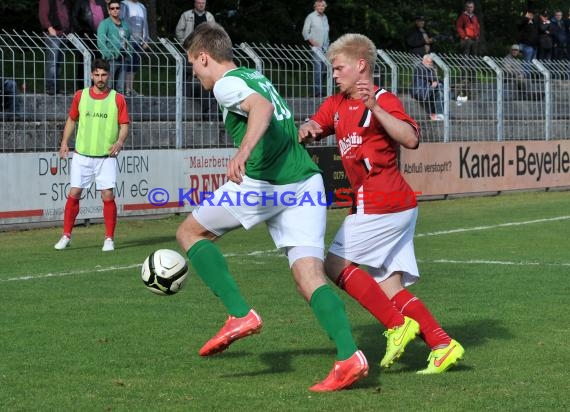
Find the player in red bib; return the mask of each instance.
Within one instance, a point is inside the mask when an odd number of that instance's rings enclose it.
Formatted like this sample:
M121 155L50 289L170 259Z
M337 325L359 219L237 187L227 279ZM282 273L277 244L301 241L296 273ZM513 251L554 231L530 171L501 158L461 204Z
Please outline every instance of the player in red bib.
M388 339L387 353L380 365L388 368L403 352L403 342L413 340L415 321L419 324L421 336L431 349L427 368L417 373L426 374L441 373L453 366L463 357L464 349L444 331L423 303L405 288L418 280L419 274L415 257L413 242L417 213L416 196L399 171L397 159L399 146L414 150L419 146L420 132L418 125L404 110L402 104L396 96L373 84L373 70L376 59L376 47L370 39L360 34L345 34L331 45L327 54L333 66L333 77L341 92L326 99L309 121L299 128L299 140L305 142L324 136L335 135L344 168L351 186L353 200L351 214L347 216L337 233L328 252L325 263L327 275L371 313L388 329L385 333ZM368 266L368 271L361 269L361 265Z

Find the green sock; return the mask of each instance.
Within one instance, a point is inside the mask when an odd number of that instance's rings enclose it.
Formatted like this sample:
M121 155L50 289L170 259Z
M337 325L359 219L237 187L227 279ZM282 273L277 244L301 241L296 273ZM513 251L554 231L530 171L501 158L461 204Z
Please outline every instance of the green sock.
M197 274L216 296L220 298L231 316L242 317L247 315L251 308L240 294L238 287L231 275L228 268L227 263L218 246L209 240L205 239L197 242L187 251L187 255L191 263Z
M329 285L325 284L315 290L310 299L310 305L319 322L330 338L335 344L337 348L337 360L346 360L358 350L357 346L352 335L351 328L345 310L344 304L338 295L332 289Z

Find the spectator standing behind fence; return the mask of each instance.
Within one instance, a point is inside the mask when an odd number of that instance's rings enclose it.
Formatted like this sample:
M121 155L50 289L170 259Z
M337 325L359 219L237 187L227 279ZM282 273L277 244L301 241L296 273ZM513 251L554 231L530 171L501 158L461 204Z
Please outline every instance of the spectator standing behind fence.
M475 56L479 54L479 48L480 26L478 19L474 12L475 10L475 5L473 1L467 1L464 5L464 11L459 16L456 22L456 30L460 40L461 54L466 55Z
M431 120L436 121L440 121L444 120L443 109L443 84L438 80L437 71L433 64L433 60L430 54L423 55L422 61L415 66L413 72L412 97L421 102L429 115Z
M569 55L568 52L568 39L570 26L569 25L569 21L563 18L563 11L559 10L555 10L554 14L551 20L551 31L553 39L553 50L552 55L553 59L568 59Z
M97 43L103 57L109 61L110 65L110 75L113 88L123 94L125 85L125 76L126 66L130 64L131 58L130 31L128 26L120 17L120 12L121 4L120 0L111 0L108 4L109 13L109 17L101 22L98 28L97 35Z
M551 27L552 25L550 20L548 11L543 11L539 13L538 26L538 43L537 58L543 60L550 60L552 57L552 51L554 43Z
M137 0L123 0L121 3L121 12L120 17L128 24L131 35L132 58L130 64L126 65L125 80L125 94L127 97L140 95L133 87L133 83L135 75L139 71L141 63L141 56L148 47L148 42L150 41L148 25L147 9L142 3Z
M528 97L529 87L529 80L526 76L522 60L520 57L520 48L518 44L513 44L510 49L509 53L505 57L504 63L505 77L505 96L507 100L524 100Z
M563 20L565 24L567 37L567 47L566 52L569 60L570 58L570 12L569 10L567 18Z
M530 62L537 57L537 53L539 33L538 26L538 22L532 10L526 10L517 25L518 31L518 41L520 46L524 62Z
M83 190L89 188L94 180L103 202L103 215L105 226L105 238L102 251L114 251L114 235L117 218L117 210L113 190L116 185L117 169L117 157L122 149L128 134L129 115L124 97L115 91L108 88L109 63L102 59L95 59L92 65L91 74L93 86L76 92L74 96L64 129L59 154L63 160L69 156L69 141L77 127L74 153L70 171L70 187L64 211L63 235L54 247L58 250L63 250L71 244L71 235L76 218L79 212L80 200Z
M109 16L107 6L107 0L76 0L74 4L72 15L73 29L74 33L86 39L95 39L99 25L103 20ZM88 47L93 42L87 42Z
M414 27L410 30L406 36L406 43L410 50L410 52L416 54L420 56L430 53L432 45L434 44L435 40L431 34L426 28L426 24L424 16L417 15L414 20Z
M213 14L206 10L206 0L194 0L194 8L183 12L176 26L175 33L177 39L182 46L184 41L194 30L197 26L204 22L216 22Z
M59 94L65 94L65 88L61 85L60 73L63 63L64 57L63 50L66 40L66 35L72 31L71 12L71 2L68 0L39 0L39 18L41 26L44 31L46 48L45 59L45 92L50 95Z
M212 13L206 11L206 0L194 0L194 8L183 12L176 26L175 33L177 39L182 46L185 39L193 32L196 27L205 22L216 22ZM198 80L193 77L191 66L188 65L186 76L186 95L194 98L200 101L202 120L213 120L217 113L216 105L212 95L211 91L207 91L203 88Z
M76 0L73 7L72 16L72 22L73 32L77 35L81 37L94 58L101 57L96 44L96 36L98 27L103 20L108 17L108 10L106 0ZM81 59L77 63L77 77L79 84L83 85L84 69L83 59L81 55Z
M478 19L475 13L475 6L473 1L466 1L464 4L464 11L458 17L456 21L456 30L460 40L461 53L466 56L477 56L479 53L479 47L480 27ZM468 100L471 93L475 80L474 69L468 66L464 68L464 72L456 86L457 92L457 104L460 105Z
M317 49L325 53L329 45L329 31L330 29L328 19L324 12L328 4L323 0L316 0L314 3L314 11L307 16L304 22L302 33L304 40L308 42L313 49ZM314 50L313 55L314 73L313 71L314 87L314 97L322 97L327 91L323 92L323 80L325 65L320 58L318 53Z

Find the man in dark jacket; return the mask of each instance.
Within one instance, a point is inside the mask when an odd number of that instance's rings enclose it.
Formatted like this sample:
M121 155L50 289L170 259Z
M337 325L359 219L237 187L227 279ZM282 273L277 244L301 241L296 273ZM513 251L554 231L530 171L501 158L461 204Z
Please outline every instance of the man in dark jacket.
M425 17L417 15L415 18L414 28L407 34L406 39L407 46L410 48L410 52L418 55L422 56L430 52L433 44L435 40L428 31L425 26Z
M568 37L569 33L570 25L568 20L563 18L563 13L560 9L556 9L551 20L551 26L552 36L554 41L553 56L554 59L566 59L569 57L567 49L568 43Z
M521 47L523 58L526 62L530 62L536 58L538 45L539 33L539 25L537 20L533 11L527 10L517 24L518 32L518 41Z
M423 103L427 113L430 115L430 119L436 121L440 121L444 120L443 109L443 84L438 80L437 71L433 63L432 55L426 53L423 57L421 62L414 67L413 73L412 96L415 99Z
M65 47L66 35L72 31L71 20L71 4L70 0L39 0L39 17L40 23L45 34L45 43L46 47L45 60L45 89L46 93L52 95L56 93L65 93L65 91L58 83L58 73L61 69L63 61L63 48Z
M554 43L552 32L552 24L550 20L548 11L544 10L539 14L538 25L538 45L537 58L543 60L550 60L552 57L552 51Z
M76 0L74 4L72 15L73 31L78 35L84 38L96 38L97 29L101 21L108 17L107 2L104 0Z

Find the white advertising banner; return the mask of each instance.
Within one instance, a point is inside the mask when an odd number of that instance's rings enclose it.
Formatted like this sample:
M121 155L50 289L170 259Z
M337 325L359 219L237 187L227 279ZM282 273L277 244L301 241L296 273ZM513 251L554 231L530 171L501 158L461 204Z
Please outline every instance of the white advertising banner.
M118 176L115 191L118 215L136 215L190 211L199 201L204 192L213 191L226 181L226 166L236 149L199 149L175 150L123 151L117 159L118 167ZM49 152L39 153L14 153L0 154L0 169L2 173L2 195L0 199L0 224L57 221L63 220L63 212L69 187L69 171L72 160L72 155L67 159L60 159L58 153ZM83 191L78 219L98 218L102 217L102 203L99 192L94 185Z

